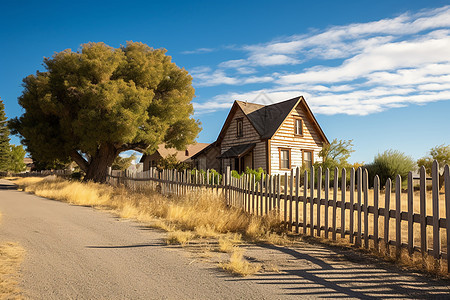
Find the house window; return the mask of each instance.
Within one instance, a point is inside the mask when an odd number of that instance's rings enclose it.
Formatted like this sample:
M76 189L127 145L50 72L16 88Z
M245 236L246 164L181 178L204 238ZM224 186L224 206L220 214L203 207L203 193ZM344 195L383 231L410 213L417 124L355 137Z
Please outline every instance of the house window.
M303 166L308 169L311 169L313 165L313 151L307 150L303 150Z
M243 119L238 119L236 120L237 122L237 131L236 133L237 137L243 137Z
M186 148L185 152L185 156L189 156L189 152Z
M280 167L280 169L290 169L291 167L291 153L290 149L279 149Z
M295 118L294 121L294 134L302 136L303 134L303 123L302 119L298 118Z

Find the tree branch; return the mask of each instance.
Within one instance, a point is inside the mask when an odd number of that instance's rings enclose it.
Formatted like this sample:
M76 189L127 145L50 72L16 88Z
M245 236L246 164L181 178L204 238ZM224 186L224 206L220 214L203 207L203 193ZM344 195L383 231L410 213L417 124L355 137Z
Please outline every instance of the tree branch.
M87 161L83 158L81 154L74 150L73 149L70 153L70 156L78 165L84 172L87 172L89 165Z

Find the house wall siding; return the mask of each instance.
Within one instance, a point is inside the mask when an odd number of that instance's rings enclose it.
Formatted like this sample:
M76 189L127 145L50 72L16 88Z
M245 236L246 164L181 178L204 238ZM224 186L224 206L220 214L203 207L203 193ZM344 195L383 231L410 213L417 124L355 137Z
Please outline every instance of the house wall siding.
M244 114L241 109L237 109L235 114L232 119L229 126L224 135L224 137L221 143L221 155L233 146L252 143L257 143L253 151L253 168L258 169L256 168L262 167L266 172L266 145L265 141L261 141L259 134ZM237 127L237 119L242 118L243 122L243 137L236 137ZM234 163L234 159L224 159L222 167L225 171L227 166L231 166L232 169L235 169Z
M275 135L271 139L270 145L271 165L271 174L283 174L286 170L280 170L279 163L279 148L288 148L291 152L291 168L302 167L302 150L306 150L313 151L314 162L319 161L318 153L322 148L322 140L313 123L307 115L301 103L299 104L285 120ZM295 117L303 119L303 136L294 136L294 123Z

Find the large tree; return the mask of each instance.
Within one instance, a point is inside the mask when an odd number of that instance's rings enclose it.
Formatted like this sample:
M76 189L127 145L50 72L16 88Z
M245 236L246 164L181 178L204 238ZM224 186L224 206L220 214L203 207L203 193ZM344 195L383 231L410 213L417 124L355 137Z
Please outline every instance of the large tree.
M166 49L154 49L142 43L128 42L126 46L113 48L101 43L90 43L82 45L80 51L74 52L66 50L44 59L45 72L38 72L25 78L23 94L19 98L19 104L26 110L22 116L11 121L12 132L23 137L23 143L34 158L40 161L66 161L70 159L76 162L86 174L85 179L100 182L105 181L107 170L119 153L129 150L135 150L148 153L156 149L158 144L164 142L167 146L181 149L187 144L192 143L200 130L199 122L192 118L193 108L191 101L195 95L191 77L187 71L176 66L166 54Z
M6 115L5 114L3 101L0 98L0 171L7 171L9 166L10 152L9 136L9 132Z

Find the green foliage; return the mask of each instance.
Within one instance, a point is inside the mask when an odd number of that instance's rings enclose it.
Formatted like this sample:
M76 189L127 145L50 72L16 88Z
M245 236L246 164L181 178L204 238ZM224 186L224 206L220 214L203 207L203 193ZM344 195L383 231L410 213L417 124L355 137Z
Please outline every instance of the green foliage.
M129 157L125 157L117 156L113 163L111 168L114 170L119 170L123 171L127 170L130 166L132 162L132 161L136 159L136 157L134 154Z
M444 165L450 165L450 145L441 144L430 149L428 156L421 158L417 160L417 165L420 167L424 166L427 174L431 175L432 169L433 160L437 160L440 168L440 171L442 174ZM444 177L440 175L439 180L439 187L441 188L444 183Z
M16 145L11 145L10 158L8 170L14 172L14 173L18 173L22 172L26 170L26 165L24 162L26 151L24 150L22 145L14 146Z
M402 178L402 182L406 182L408 173L415 169L415 163L412 158L399 151L395 150L386 150L384 153L376 155L373 162L365 166L367 168L369 175L369 180L370 184L373 184L372 181L376 174L380 177L380 183L383 187L388 178L391 178L391 180L395 181L396 175L400 175Z
M185 162L181 162L176 158L176 154L171 154L166 157L167 158L162 158L158 161L157 168L159 170L173 169L177 169L178 171L182 171L190 168L190 164L189 164Z
M102 181L106 179L106 170L113 162L119 153L129 150L152 152L163 142L170 147L181 149L187 144L192 143L200 130L199 122L191 118L193 111L191 101L194 96L194 89L191 84L192 78L187 71L176 66L166 54L166 49L154 49L142 43L128 42L126 46L113 48L101 43L90 43L82 45L80 51L74 52L68 49L44 59L45 72L38 72L25 78L23 82L24 90L18 101L25 111L22 116L11 121L12 133L22 135L22 142L35 160L43 162L52 162L57 159L63 162L74 160L86 174L85 180Z
M210 169L209 171L210 175L209 180L209 184L220 184L222 181L223 176L218 172L214 169ZM195 180L195 176L197 172L198 175L196 175L200 178L202 178L202 176L205 183L207 179L207 173L206 171L202 169L198 170L195 168L190 172L191 176L191 180ZM219 179L216 178L219 177Z
M242 175L239 174L238 171L234 170L231 171L231 176L235 178L240 179Z
M0 171L6 171L9 169L10 155L9 132L6 115L5 114L3 101L2 101L0 97Z
M265 178L264 170L261 167L256 170L252 169L251 170L248 166L245 171L245 174L250 174L252 179L254 177L256 182L260 182L261 178Z
M343 167L347 169L347 177L346 181L350 181L350 173L349 171L353 166L347 162L352 152L354 152L353 147L353 140L340 140L334 139L330 144L324 145L322 149L318 155L322 158L322 162L315 162L314 165L316 171L318 167L322 167L322 174L324 177L327 167L330 171L330 184L333 185L334 183L334 171L336 167L339 169L339 177L341 176ZM304 171L302 167L302 175ZM307 170L309 175L310 171ZM317 177L317 171L316 174Z
M428 156L421 158L417 160L417 164L419 167L424 166L428 174L431 175L432 165L433 161L436 160L439 164L440 168L448 164L450 165L450 145L441 144L443 145L436 146L430 149L429 154Z

